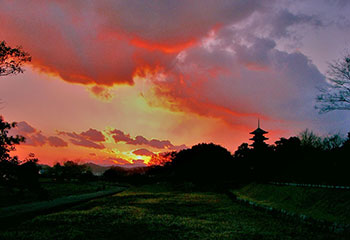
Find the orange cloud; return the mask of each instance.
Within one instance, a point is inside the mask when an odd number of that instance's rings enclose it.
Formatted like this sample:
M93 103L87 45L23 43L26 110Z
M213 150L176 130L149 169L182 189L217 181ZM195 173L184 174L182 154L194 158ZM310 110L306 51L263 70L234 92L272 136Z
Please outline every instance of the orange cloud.
M197 40L194 39L184 43L180 44L176 44L174 45L168 44L154 43L146 41L142 39L136 38L135 38L131 40L131 44L132 44L138 47L146 49L150 51L154 51L157 50L161 51L165 53L177 53L183 50L192 46L197 43Z

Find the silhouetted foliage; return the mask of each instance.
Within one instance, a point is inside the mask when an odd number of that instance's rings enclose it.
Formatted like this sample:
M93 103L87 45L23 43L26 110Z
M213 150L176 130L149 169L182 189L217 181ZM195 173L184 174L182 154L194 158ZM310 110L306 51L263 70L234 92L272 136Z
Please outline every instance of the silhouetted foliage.
M234 168L235 168L236 181L242 182L246 182L251 181L252 177L252 171L254 167L253 164L254 153L253 149L249 147L248 143L242 143L237 149L234 153L235 164Z
M92 181L97 180L97 176L94 175L91 170L87 169L89 170L87 170L81 174L80 179L82 181Z
M271 180L275 180L279 181L283 180L292 180L291 175L296 172L298 172L301 167L300 164L303 164L301 142L300 138L296 137L291 137L287 139L285 138L279 138L281 139L275 142L273 159L273 163L271 167L274 172L271 176Z
M337 134L331 136L321 137L309 130L305 130L297 136L286 138L282 138L273 145L267 145L263 147L251 147L246 143L242 143L235 152L233 156L225 149L218 145L212 144L198 144L190 149L186 149L176 153L172 153L168 159L172 161L166 163L162 166L151 166L147 172L147 176L153 179L160 180L174 180L183 182L186 181L202 185L216 184L218 186L228 182L236 184L254 181L263 182L276 181L327 184L350 184L350 180L348 177L349 161L345 156L350 156L350 132L346 140Z
M25 141L24 137L19 135L13 136L9 135L9 130L17 126L15 122L11 123L5 122L0 115L0 184L4 185L10 189L16 187L22 190L27 189L36 191L40 189L40 185L38 180L39 176L39 168L37 164L38 160L32 152L27 158L22 161L19 160L17 156L11 156L10 152L15 150L15 146Z
M194 146L190 149L182 150L176 154L172 161L169 165L171 169L173 175L176 179L190 181L196 183L206 184L211 183L217 183L226 181L230 180L234 173L232 167L233 167L234 159L230 152L224 148L218 145L212 143L208 144L203 143Z
M19 135L13 136L9 136L9 130L17 125L15 122L10 123L3 120L2 116L0 116L0 183L5 184L11 185L15 184L17 177L16 167L20 162L17 156L10 156L10 152L15 150L15 146L25 141L24 137Z
M51 177L59 181L70 180L93 180L94 178L92 173L90 169L84 164L78 164L77 162L71 161L65 161L62 166L60 163L56 163L52 168L48 168L47 171L46 176Z
M16 46L18 47L13 48L7 45L5 41L1 41L3 42L0 42L0 76L6 76L8 75L22 73L23 71L22 67L25 62L29 62L31 61L31 57L28 52L24 52L21 46Z
M120 167L114 166L116 167L112 167L104 172L103 176L106 180L111 181L118 181L125 180L125 179L128 174L128 172L126 168Z
M149 178L150 177L146 176L146 173L149 168L150 167L142 167L126 168L122 167L114 166L104 172L103 177L103 179L107 180L107 181L132 184L145 184L149 183Z
M350 148L350 131L347 136L347 138L344 142L343 146L346 148Z
M73 161L65 161L63 165L63 177L66 179L79 179L82 175L84 173L89 170L87 168L85 165L80 165L77 163Z
M325 150L331 150L340 148L345 142L345 140L338 134L337 134L323 138L322 143L322 148Z
M30 190L37 190L40 188L39 179L39 172L40 168L37 164L38 160L32 152L22 163L18 168L18 182L20 187L22 188L26 188Z
M252 149L250 148L249 147L248 143L242 143L235 152L234 155L235 158L238 159L244 159L249 157L249 153L250 154Z
M325 137L321 137L309 130L305 130L296 137L291 137L288 139L282 138L275 142L273 155L270 155L271 162L266 161L267 168L271 169L272 171L268 177L269 180L280 181L287 181L309 183L328 183L332 184L337 183L346 184L350 183L350 180L345 181L346 174L344 170L349 163L344 157L346 153L346 141L339 135L334 135Z
M12 157L10 156L10 152L15 150L15 145L17 145L25 141L25 137L17 135L15 136L10 136L8 131L12 128L16 127L17 123L15 122L10 123L5 121L4 121L2 116L0 116L0 161L6 161L13 162L18 164L18 157Z
M306 130L302 132L299 134L299 138L301 142L301 146L308 149L322 149L322 139L314 133L313 132L306 129Z
M329 82L328 87L320 89L320 93L317 97L318 105L316 106L320 111L322 113L331 111L336 110L350 110L350 54L348 54L341 59L329 64L327 79Z

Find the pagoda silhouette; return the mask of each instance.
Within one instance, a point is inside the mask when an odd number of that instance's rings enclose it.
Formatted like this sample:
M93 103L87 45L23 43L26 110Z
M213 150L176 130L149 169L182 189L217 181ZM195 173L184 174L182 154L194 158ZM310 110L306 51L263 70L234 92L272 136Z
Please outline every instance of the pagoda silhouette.
M260 128L260 121L258 118L258 128L251 132L249 133L255 136L249 139L253 141L253 143L249 146L251 146L255 149L262 149L267 147L268 146L265 142L265 140L269 140L263 135L268 133L268 132Z

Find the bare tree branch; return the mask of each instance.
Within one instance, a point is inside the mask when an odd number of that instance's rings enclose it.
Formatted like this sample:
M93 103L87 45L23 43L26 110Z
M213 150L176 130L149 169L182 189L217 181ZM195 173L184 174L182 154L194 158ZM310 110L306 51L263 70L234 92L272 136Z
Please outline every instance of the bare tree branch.
M317 102L315 108L319 110L320 113L324 113L335 110L350 110L350 54L347 54L346 56L329 64L329 68L327 72L327 76L328 86L324 88L319 89L320 93L316 98Z
M1 41L3 42L0 42L0 77L15 74L22 73L23 71L22 67L25 62L29 62L31 61L31 57L28 52L24 52L21 46L17 46L16 48L11 48L11 47L7 45L5 41Z

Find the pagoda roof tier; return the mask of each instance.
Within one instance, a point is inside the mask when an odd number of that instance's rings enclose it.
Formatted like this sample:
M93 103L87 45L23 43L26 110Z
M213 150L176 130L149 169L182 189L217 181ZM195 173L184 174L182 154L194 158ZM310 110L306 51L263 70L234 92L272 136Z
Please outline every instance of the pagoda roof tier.
M257 139L254 135L254 137L249 139L250 140L268 140L269 138L264 137L266 136L262 136L258 138Z
M269 132L265 131L259 127L257 129L252 132L249 133L252 134L266 134Z

